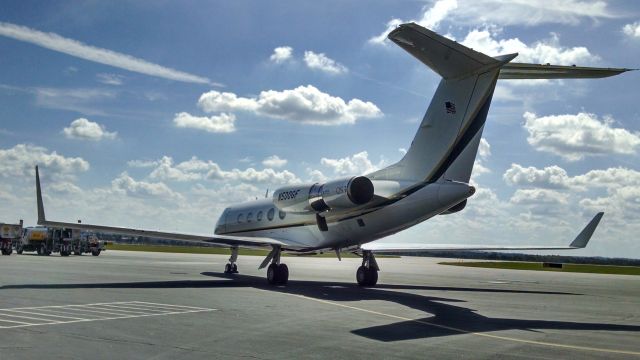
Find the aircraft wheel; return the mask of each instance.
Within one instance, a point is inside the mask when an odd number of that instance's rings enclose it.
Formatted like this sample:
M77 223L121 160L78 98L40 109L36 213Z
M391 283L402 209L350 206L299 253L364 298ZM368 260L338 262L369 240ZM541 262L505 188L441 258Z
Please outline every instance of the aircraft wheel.
M277 268L278 278L278 282L276 282L280 285L286 285L288 281L289 273L288 268L286 264L279 264Z
M99 256L101 251L102 250L92 250L92 255L95 256Z
M277 265L273 263L268 266L267 273L267 279L268 283L273 285L277 284L278 276Z
M233 263L231 267L231 272L234 273L238 273L238 269L237 264Z
M378 275L376 270L372 268L368 268L361 266L357 269L356 278L357 282L359 286L368 287L375 286L378 279Z
M19 247L16 247L16 250L17 254L21 255L23 253L23 249L20 245Z
M225 274L229 274L232 273L232 267L230 263L226 263L224 272Z
M44 255L45 251L45 250L44 246L41 246L37 248L37 254L41 256Z

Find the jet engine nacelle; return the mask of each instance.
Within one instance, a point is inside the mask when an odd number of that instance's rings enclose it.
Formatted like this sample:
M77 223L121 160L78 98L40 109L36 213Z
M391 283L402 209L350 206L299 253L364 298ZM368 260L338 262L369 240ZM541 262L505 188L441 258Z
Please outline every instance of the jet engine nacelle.
M373 199L374 191L373 183L367 178L363 176L333 180L322 184L318 183L310 185L296 185L284 187L275 191L273 195L273 203L282 211L294 213L317 213L329 210L340 210L354 207L365 204Z

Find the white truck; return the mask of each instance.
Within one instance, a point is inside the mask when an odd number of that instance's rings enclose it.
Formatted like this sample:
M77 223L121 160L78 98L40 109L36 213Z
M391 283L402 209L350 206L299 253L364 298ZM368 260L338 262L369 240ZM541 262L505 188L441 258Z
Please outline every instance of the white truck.
M2 255L10 255L13 251L13 246L19 242L22 232L23 222L24 221L20 220L19 224L10 224L0 223L0 250Z
M94 236L84 236L77 230L62 228L32 227L28 227L23 230L21 239L16 245L16 253L21 254L25 251L34 251L41 255L47 256L53 253L60 253L61 256L68 256L73 253L79 255L90 252L93 256L98 256L104 248L104 243L100 241Z

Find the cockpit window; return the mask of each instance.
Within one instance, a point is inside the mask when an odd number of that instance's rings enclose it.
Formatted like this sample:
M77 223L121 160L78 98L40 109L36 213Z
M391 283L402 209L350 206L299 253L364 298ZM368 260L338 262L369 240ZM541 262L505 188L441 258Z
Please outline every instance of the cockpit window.
M271 221L274 219L275 211L275 210L276 209L272 208L268 211L267 216L268 220Z

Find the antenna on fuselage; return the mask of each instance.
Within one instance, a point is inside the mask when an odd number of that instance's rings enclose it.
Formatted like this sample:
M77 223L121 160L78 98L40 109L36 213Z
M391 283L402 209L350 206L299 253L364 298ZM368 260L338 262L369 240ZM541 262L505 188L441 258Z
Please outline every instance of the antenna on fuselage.
M268 198L269 193L269 189L267 188L265 195L265 198Z

